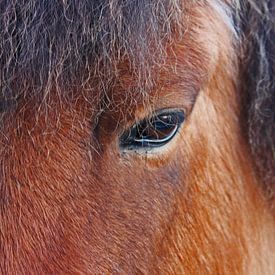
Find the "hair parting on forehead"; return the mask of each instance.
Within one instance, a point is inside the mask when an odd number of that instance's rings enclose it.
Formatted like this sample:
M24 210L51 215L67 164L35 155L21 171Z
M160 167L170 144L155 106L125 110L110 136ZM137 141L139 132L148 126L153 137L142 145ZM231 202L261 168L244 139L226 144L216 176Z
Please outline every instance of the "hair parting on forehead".
M0 111L7 111L11 105L23 98L43 95L57 88L65 94L71 91L91 90L96 89L89 80L97 79L101 89L106 90L116 75L119 62L128 61L136 79L143 85L150 87L152 67L161 65L165 60L165 46L177 36L184 33L184 16L186 4L190 6L196 3L202 6L210 4L214 7L222 7L229 6L235 21L235 26L240 38L240 46L243 50L239 58L242 72L240 81L244 97L243 104L245 111L247 134L258 169L269 186L275 182L274 168L275 164L275 132L274 128L275 104L274 94L275 88L274 74L275 66L274 22L275 14L275 0L251 0L239 1L205 0L200 2L193 0L116 0L46 1L24 0L0 0L0 58L1 76Z

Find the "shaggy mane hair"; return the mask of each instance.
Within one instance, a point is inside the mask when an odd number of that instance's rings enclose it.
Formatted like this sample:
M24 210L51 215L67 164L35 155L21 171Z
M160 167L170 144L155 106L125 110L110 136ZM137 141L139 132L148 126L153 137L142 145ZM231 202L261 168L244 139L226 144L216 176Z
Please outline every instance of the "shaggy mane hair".
M94 1L90 0L70 1L1 0L0 21L0 66L1 74L0 111L6 112L23 98L46 94L54 87L58 87L60 91L68 92L72 90L91 89L88 85L88 80L93 77L100 78L104 88L116 72L116 64L123 60L130 60L133 70L139 79L149 81L150 68L157 64L161 64L165 57L165 44L171 40L175 35L181 35L184 30L184 5L181 0L108 0ZM240 45L243 50L239 60L242 65L242 92L245 96L243 104L245 112L247 134L259 171L270 188L275 181L275 74L275 2L271 0L248 0L240 2L236 0L231 6L232 13L235 17L235 26L241 40Z
M150 74L149 64L159 63L164 54L163 46L165 42L172 38L172 33L181 31L182 23L183 7L180 0L167 0L161 1L149 0L111 0L93 1L89 0L75 1L38 1L28 0L22 1L13 0L9 1L1 1L0 23L1 27L0 34L1 85L2 109L4 103L11 103L11 100L30 93L35 94L48 92L53 86L57 87L62 91L67 91L83 88L90 89L85 84L92 78L100 78L101 82L107 83L116 72L116 64L126 59L131 61L131 65L140 79ZM154 55L152 50L158 48Z
M243 92L246 96L243 105L246 112L247 124L247 132L252 151L259 171L269 190L270 197L274 197L275 171L275 77L275 2L272 0L257 1L249 0L242 8L239 24L242 36L242 40L244 45L244 53L240 60L243 64L242 71L244 77L243 86Z

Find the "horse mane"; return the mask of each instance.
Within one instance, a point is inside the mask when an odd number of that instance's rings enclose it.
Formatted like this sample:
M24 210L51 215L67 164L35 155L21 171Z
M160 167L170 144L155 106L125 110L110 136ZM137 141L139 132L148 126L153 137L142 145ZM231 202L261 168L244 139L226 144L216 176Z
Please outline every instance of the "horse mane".
M179 35L184 32L184 5L181 0L126 0L122 1L110 0L97 1L93 0L86 0L70 2L65 1L2 0L0 15L0 60L1 74L0 111L5 112L21 99L46 94L54 87L67 93L72 90L93 89L88 80L93 77L99 79L103 89L107 89L108 84L116 73L116 64L122 60L131 60L130 66L138 78L150 82L150 68L165 61L165 44L171 40L175 34ZM242 73L241 85L242 83L243 105L246 121L247 136L259 171L268 185L275 182L275 83L274 79L275 71L275 46L274 42L275 32L275 4L273 0L246 0L239 8L239 0L232 4L232 9L235 13L235 24L241 38L242 55L239 57Z
M265 183L271 197L274 197L275 171L275 78L275 46L274 42L275 36L275 2L272 0L248 0L241 8L241 16L239 19L238 26L241 34L243 47L243 55L240 59L243 78L242 87L242 92L244 96L243 108L245 113L247 134L251 147L251 150L255 160L256 165L264 183Z

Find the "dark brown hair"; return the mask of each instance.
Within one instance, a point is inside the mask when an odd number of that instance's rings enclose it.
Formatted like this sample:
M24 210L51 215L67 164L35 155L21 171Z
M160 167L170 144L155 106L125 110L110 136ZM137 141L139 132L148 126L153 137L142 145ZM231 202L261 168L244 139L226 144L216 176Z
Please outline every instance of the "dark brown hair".
M241 42L244 48L243 54L240 58L242 70L244 78L242 84L242 92L246 95L243 103L243 107L246 112L248 137L257 166L264 180L273 194L273 190L275 181L275 90L275 45L274 41L275 37L275 2L271 0L262 1L248 1L242 7L241 14L238 25L240 29L241 38Z

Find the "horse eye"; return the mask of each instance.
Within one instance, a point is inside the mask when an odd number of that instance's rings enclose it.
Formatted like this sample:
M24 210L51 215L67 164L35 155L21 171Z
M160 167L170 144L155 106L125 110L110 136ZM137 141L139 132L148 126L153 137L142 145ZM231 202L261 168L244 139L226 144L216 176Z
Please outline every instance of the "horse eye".
M143 120L134 125L124 132L120 139L120 148L130 150L145 149L149 149L163 146L173 139L178 130L183 122L185 118L183 111L176 110L165 110L154 116Z

